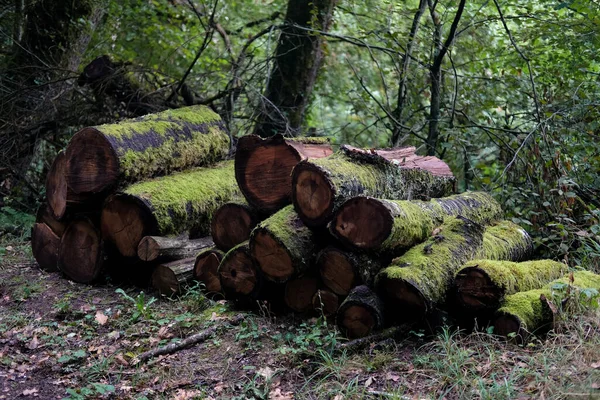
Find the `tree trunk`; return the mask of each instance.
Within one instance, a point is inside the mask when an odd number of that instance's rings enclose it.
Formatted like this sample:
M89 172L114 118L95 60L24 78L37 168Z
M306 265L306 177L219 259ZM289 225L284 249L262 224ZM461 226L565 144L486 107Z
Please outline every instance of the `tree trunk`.
M374 331L380 329L384 326L384 304L374 291L364 284L353 289L348 296L340 306L337 313L337 324L342 334L350 338L357 338L364 337L370 334Z
M335 215L330 226L331 233L344 244L361 249L376 250L385 253L395 255L399 254L404 250L424 241L431 235L434 229L442 224L447 217L461 215L473 221L484 225L503 218L503 213L500 205L488 194L481 192L469 192L461 194L428 201L385 200L367 197L356 197L349 200L342 205Z
M264 140L254 135L248 135L239 139L237 146L235 160L236 179L242 192L249 203L259 212L272 213L291 203L291 172L298 162L311 158L323 158L333 153L331 147L326 139L318 138L307 138L285 139L280 134Z
M335 315L339 307L340 300L337 294L325 289L320 289L313 295L312 301L313 309L319 314L325 317L329 317Z
M318 255L316 261L316 266L319 271L323 284L334 293L341 296L346 296L353 288L362 283L367 285L371 285L375 276L384 265L381 261L365 254L341 250L330 246L321 251Z
M195 279L204 284L206 293L215 295L221 293L222 289L218 273L218 269L224 256L224 252L213 247L202 252L197 255L194 268L194 275Z
M333 10L337 0L289 0L283 28L279 38L272 70L264 94L264 99L258 112L254 133L263 137L268 137L278 133L286 133L296 137L300 130L323 57L323 36L318 32L328 32L333 15Z
M196 256L201 251L214 246L212 239L208 237L192 240L181 238L154 236L145 236L140 242L138 246L137 253L138 257L143 261L157 261L162 263Z
M314 234L310 229L306 227L290 205L281 210L258 225L251 234L250 243L251 253L266 278L271 281L279 283L285 282L291 278L302 274L309 268L317 245Z
M562 263L549 260L542 260L518 263L507 261L475 260L467 263L457 272L454 282L458 303L461 309L458 313L483 314L488 315L498 309L505 296L524 291L539 289L549 282L562 276L566 266Z
M289 280L285 285L284 298L285 304L294 311L300 313L305 313L313 310L313 305L312 300L318 289L319 281L317 277L311 274L308 274L301 277Z
M244 202L232 202L222 205L214 214L211 224L211 234L217 248L226 252L237 245L248 240L252 231L260 219L258 215L249 205Z
M292 197L295 208L306 225L312 227L324 225L329 221L332 215L346 200L359 195L366 195L396 200L413 199L427 200L432 197L442 197L453 192L454 178L447 164L434 157L420 157L415 155L414 148L395 149L386 151L368 152L347 146L343 146L340 152L326 158L302 161L294 169L292 177Z
M115 245L121 254L128 257L136 256L139 243L144 236L159 236L178 235L184 232L189 232L190 238L204 237L210 234L210 224L213 214L220 206L241 196L234 178L233 161L227 161L210 168L199 168L131 185L121 193L111 196L106 202L102 211L101 222L102 235L105 240Z
M211 164L225 158L229 149L229 137L224 130L219 116L207 107L201 106L193 106L149 115L115 124L86 128L78 132L71 140L66 150L68 186L76 193L98 193L127 182L134 182L154 176L165 175L192 167Z
M58 255L58 268L62 272L70 279L76 282L83 283L90 283L96 280L100 275L104 266L104 260L105 256L103 244L100 233L93 224L87 219L80 219L70 223L61 238Z
M182 294L187 286L194 280L194 266L196 258L192 257L190 258L182 259L159 265L154 269L152 276L152 286L162 295L170 297Z

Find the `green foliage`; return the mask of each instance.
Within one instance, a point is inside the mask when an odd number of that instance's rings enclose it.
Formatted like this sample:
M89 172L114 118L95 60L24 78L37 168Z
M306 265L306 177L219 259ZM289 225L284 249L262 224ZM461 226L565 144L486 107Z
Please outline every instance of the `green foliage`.
M134 298L129 296L123 289L119 288L114 292L119 294L128 301L135 307L132 312L131 321L135 323L142 318L148 320L152 318L152 314L149 308L157 299L153 297L147 298L145 293L142 291Z
M0 209L0 237L7 234L19 240L21 240L30 234L31 227L35 221L35 217L32 215L7 206Z
M115 392L115 388L113 385L97 383L92 383L88 385L80 388L73 389L71 388L66 390L66 392L69 396L63 399L81 400L98 398L98 396L102 396L111 393Z

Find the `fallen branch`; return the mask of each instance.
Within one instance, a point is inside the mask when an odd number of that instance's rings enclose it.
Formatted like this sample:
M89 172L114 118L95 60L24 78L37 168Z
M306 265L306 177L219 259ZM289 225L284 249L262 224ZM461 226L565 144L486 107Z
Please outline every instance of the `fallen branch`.
M341 351L353 352L361 349L372 343L376 343L389 338L393 338L402 334L409 332L413 325L414 324L402 324L404 325L390 327L375 334L371 335L361 338L356 339L343 343L341 343L336 346L336 350Z
M177 343L172 343L165 346L153 349L140 354L131 361L131 365L136 365L143 362L160 355L170 354L188 347L205 341L213 336L226 326L223 324L218 324L206 329L203 331L192 335ZM243 315L239 314L232 319L227 321L231 326L239 325L244 319Z

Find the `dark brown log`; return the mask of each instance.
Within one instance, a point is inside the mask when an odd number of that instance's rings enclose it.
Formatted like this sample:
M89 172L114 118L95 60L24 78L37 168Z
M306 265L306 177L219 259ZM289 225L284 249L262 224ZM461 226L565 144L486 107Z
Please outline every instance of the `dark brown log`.
M60 238L46 223L35 223L32 229L31 238L32 253L40 268L49 272L57 271L58 253L60 242Z
M196 260L195 256L190 258L182 259L163 264L159 264L154 270L152 277L152 286L159 291L160 294L167 296L174 296L182 294L186 288L194 279L194 265Z
M314 310L312 300L318 289L319 281L317 277L312 275L306 275L288 281L285 286L284 299L285 302L288 307L296 312L303 313Z
M339 298L336 294L331 291L324 289L320 289L313 295L312 302L313 308L316 312L325 317L327 317L335 315L339 307Z
M237 245L249 239L251 232L259 221L258 215L248 204L240 202L236 203L233 202L224 204L214 213L211 225L211 234L217 248L226 252Z
M92 223L87 219L80 219L70 223L61 238L58 255L58 268L62 272L70 279L76 282L83 283L91 283L99 277L104 265L104 251L100 233Z
M297 212L306 225L312 227L324 225L330 220L333 214L346 200L359 195L365 195L396 200L416 199L427 200L433 197L442 197L452 193L455 180L448 166L442 161L434 157L425 157L415 156L415 147L368 152L348 146L342 146L341 151L327 158L301 161L294 169L292 176L292 199Z
M347 296L351 289L360 284L372 285L374 277L377 273L385 264L375 258L365 254L355 253L338 249L330 246L322 250L317 256L316 265L325 286L338 295Z
M197 255L194 270L194 275L195 279L204 284L206 292L213 294L221 293L222 290L218 272L219 266L223 258L224 254L223 252L213 247L204 251Z
M36 216L36 222L46 224L56 235L60 237L63 233L66 228L67 223L63 221L59 221L53 216L48 204L44 203L38 208Z
M262 139L255 135L248 135L239 139L236 151L235 162L235 169L236 179L241 190L249 204L260 212L273 213L291 202L291 172L298 162L310 158L323 158L333 153L328 141L318 138L285 139L280 134L268 139Z
M229 137L223 128L220 117L206 106L193 106L174 110L169 110L114 124L85 128L77 133L71 140L66 150L68 186L76 193L100 193L127 182L135 182L149 177L163 175L196 166L211 164L225 158L229 149Z
M228 251L223 258L219 267L218 272L222 290L224 291L226 298L234 299L238 300L257 299L262 284L261 280L262 278L259 270L250 254L248 242L244 242Z
M165 262L187 258L195 256L201 251L214 246L214 244L211 237L190 240L185 238L166 237L156 236L146 236L139 242L137 253L139 258L143 261L154 261Z
M384 324L384 312L383 303L379 297L367 285L360 285L353 289L348 296L340 306L337 315L337 324L341 332L346 336L350 338L357 338L364 337L370 334L374 331L382 328Z

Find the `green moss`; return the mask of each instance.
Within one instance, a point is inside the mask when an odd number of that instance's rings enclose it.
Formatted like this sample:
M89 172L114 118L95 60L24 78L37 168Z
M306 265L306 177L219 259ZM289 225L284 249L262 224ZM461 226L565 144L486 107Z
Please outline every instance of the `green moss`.
M506 260L517 261L525 259L533 252L533 243L531 238L526 231L517 225L510 221L501 221L493 226L487 228L484 237L483 246L476 258L495 260Z
M543 295L548 299L553 299L553 287L558 284L565 285L569 284L569 277L565 276L548 284L544 288L516 293L506 297L501 308L498 311L498 315L509 315L517 319L521 324L522 329L530 333L534 332L541 327L549 322L548 318L550 317L539 296ZM574 279L571 285L577 289L595 289L600 290L600 275L587 271L578 271L573 274Z
M288 141L297 142L305 144L329 144L330 142L329 138L323 137L294 137L292 138L284 138Z
M123 192L140 198L150 205L157 220L160 235L178 234L187 230L193 231L199 235L208 235L210 231L210 224L213 214L222 204L241 198L241 194L235 180L233 161L227 161L210 168L199 168L131 185Z

